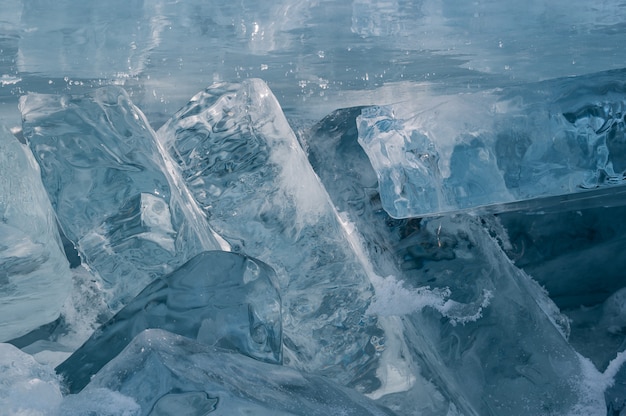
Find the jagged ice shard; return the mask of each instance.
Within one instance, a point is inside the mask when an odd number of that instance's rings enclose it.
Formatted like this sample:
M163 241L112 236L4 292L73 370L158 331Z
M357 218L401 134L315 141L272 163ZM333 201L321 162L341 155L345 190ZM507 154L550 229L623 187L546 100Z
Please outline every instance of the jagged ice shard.
M199 252L220 247L197 208L187 199L185 186L177 182L176 172L169 169L159 150L154 132L139 109L133 105L125 91L117 87L105 87L81 96L31 94L21 97L20 108L22 113L24 134L42 170L43 181L57 216L61 228L69 240L75 244L83 260L104 281L104 289L108 291L108 302L112 310L117 310L155 278L171 271Z
M487 231L499 229L497 221L485 217L486 228L477 218L459 216L425 220L415 219L395 220L382 210L376 182L376 174L358 143L357 121L363 108L351 108L334 112L303 134L311 162L339 210L350 220L361 235L364 249L372 260L377 274L388 277L375 280L376 296L369 310L380 316L400 316L401 335L400 340L389 338L385 343L382 355L403 354L408 376L413 376L417 390L435 389L444 398L437 400L434 394L420 402L400 401L409 414L413 408L446 414L452 407L467 415L540 414L558 409L571 414L584 414L602 399L602 392L588 389L580 380L586 377L584 365L577 353L567 342L569 323L541 288L527 275L514 266ZM429 287L449 290L449 300L429 305L423 301ZM380 398L381 403L398 406L396 395Z
M251 79L238 84L221 83L213 85L197 95L158 131L159 140L180 169L192 195L205 213L212 227L236 250L266 262L276 270L282 295L284 320L285 360L290 365L310 371L318 371L344 383L361 384L363 389L374 389L369 372L376 369L377 353L370 340L382 332L375 319L364 314L372 295L372 288L366 272L366 266L355 256L347 236L325 191L309 164L275 97L263 80Z
M3 342L23 335L39 326L55 320L61 312L61 308L71 289L71 276L68 262L64 254L53 211L41 181L39 166L28 148L19 142L17 138L5 127L0 124L0 317L0 341Z
M538 198L574 194L596 188L623 184L626 171L626 85L623 80L624 71L616 71L598 76L546 81L541 83L465 94L426 96L412 102L364 109L358 121L359 141L367 153L379 177L382 203L385 210L394 218L424 216L487 207L494 212L520 208L516 202Z

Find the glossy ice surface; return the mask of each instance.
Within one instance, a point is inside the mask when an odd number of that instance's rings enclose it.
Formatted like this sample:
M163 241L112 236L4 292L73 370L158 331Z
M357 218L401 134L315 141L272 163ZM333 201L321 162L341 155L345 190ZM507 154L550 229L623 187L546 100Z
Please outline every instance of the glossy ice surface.
M0 3L0 342L0 413L39 415L323 414L472 415L614 415L626 412L626 280L624 276L625 116L626 9L622 0L486 1L422 0L225 1L113 0L105 2L70 0L15 0Z

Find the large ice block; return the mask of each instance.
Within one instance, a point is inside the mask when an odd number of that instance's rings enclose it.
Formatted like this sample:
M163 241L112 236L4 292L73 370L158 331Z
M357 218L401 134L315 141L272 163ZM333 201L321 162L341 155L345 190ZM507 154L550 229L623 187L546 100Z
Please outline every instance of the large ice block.
M411 102L364 109L358 121L359 139L377 173L383 207L394 218L418 217L496 205L490 211L507 210L507 203L543 197L583 192L590 189L623 184L626 167L626 84L621 71L576 78L562 79L517 87L451 95L424 95Z
M141 415L207 414L226 415L246 414L263 415L359 415L392 415L390 411L380 408L359 393L338 385L322 377L301 372L287 367L265 363L232 352L198 343L193 340L161 330L150 329L140 333L123 352L96 374L90 383L77 397L90 397L92 391L104 388L132 398L141 406Z
M355 377L359 376L365 389L372 388L369 369L376 367L377 354L370 340L381 333L374 319L363 316L373 293L363 263L356 257L324 189L309 164L275 98L263 80L251 79L238 84L216 84L199 93L158 131L159 138L169 154L179 167L191 192L208 217L211 225L233 248L268 263L276 270L283 300L285 363L309 371L320 371L343 383L357 383Z
M39 168L28 147L22 145L8 129L0 124L0 341L6 341L20 336L40 326L55 320L59 315L62 306L71 289L71 276L69 264L64 254L54 214L41 181Z
M545 291L509 260L489 231L498 227L497 221L490 217L480 218L461 215L430 219L393 219L382 209L378 191L376 173L358 142L357 120L362 108L337 110L303 135L312 164L337 207L353 225L355 238L359 239L366 255L371 258L376 274L385 277L374 280L375 296L368 312L381 316L397 316L400 336L382 341L382 361L405 369L405 377L413 376L415 382L404 391L382 396L378 400L408 414L415 408L416 387L434 389L447 400L434 401L417 403L433 414L449 414L453 408L467 415L532 414L603 414L605 408L602 392L586 390L584 384L586 375L579 356L566 340L569 328L567 320L548 297ZM439 303L430 303L423 298L437 288L449 290L449 298Z
M57 368L57 372L63 375L71 392L80 391L95 373L124 349L137 334L147 328L159 328L194 339L201 343L232 349L262 361L276 363L282 363L282 328L280 295L277 290L274 271L267 265L257 260L238 254L221 251L210 251L199 254L172 273L156 280L140 293L137 297L94 333L89 340Z
M219 248L202 214L189 197L176 172L161 155L155 134L139 109L133 105L125 91L117 87L105 87L81 96L29 94L20 98L24 135L41 167L43 181L64 233L77 247L84 262L104 280L106 290L110 291L109 303L113 309L118 309L155 278L171 271L202 250Z

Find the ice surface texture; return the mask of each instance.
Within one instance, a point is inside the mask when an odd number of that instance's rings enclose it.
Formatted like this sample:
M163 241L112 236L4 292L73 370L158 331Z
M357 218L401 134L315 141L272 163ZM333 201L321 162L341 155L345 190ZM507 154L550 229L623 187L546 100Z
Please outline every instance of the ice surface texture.
M352 415L356 416L375 415L391 415L391 412L382 410L366 398L351 390L344 388L321 377L300 372L286 367L264 363L222 349L204 345L187 338L160 330L146 330L138 335L123 352L101 370L79 396L89 397L93 389L107 388L133 398L141 407L141 415L167 415L196 414L234 415L243 414L266 415Z
M150 328L160 328L195 339L199 342L231 349L265 362L282 363L282 339L281 304L275 281L274 271L264 263L242 255L221 251L211 251L199 254L172 273L153 282L131 302L106 323L81 347L69 358L56 368L59 374L63 375L71 392L80 391L100 368L116 356L142 330Z
M20 336L42 325L55 320L59 315L62 306L71 288L71 276L68 262L64 254L53 211L42 184L39 168L29 149L20 143L8 129L0 125L0 317L0 341L6 341Z
M123 88L105 87L82 96L28 94L20 99L24 135L41 167L43 181L64 233L77 247L84 262L105 281L105 288L111 291L110 305L117 310L155 278L171 271L194 255L204 250L219 248L200 212L194 212L195 206L185 197L185 189L160 153L155 135L139 109L134 106Z
M367 153L378 175L383 207L394 218L418 217L536 198L573 193L602 186L622 184L626 170L626 84L623 80L623 70L587 78L552 81L501 90L431 97L427 96L413 102L364 109L358 123L359 141Z
M157 132L163 146L178 166L195 199L205 212L211 225L233 248L268 263L276 270L282 295L284 320L285 362L300 369L320 371L344 383L350 383L357 374L367 375L370 368L375 368L376 352L370 341L371 336L381 335L374 318L363 316L372 294L372 289L363 265L355 255L324 189L310 166L274 96L262 80L252 79L239 84L215 84L197 95Z
M602 399L597 392L588 392L572 381L584 377L579 358L567 341L568 323L542 289L525 274L514 266L478 219L460 215L428 220L411 219L393 220L381 207L376 184L376 174L357 142L357 120L362 108L337 110L313 127L304 137L312 164L339 210L344 212L362 237L364 250L371 257L377 274L385 277L374 282L376 294L370 310L382 315L401 315L399 337L395 339L388 334L381 347L382 363L415 382L405 385L411 392L401 399L392 395L380 398L382 403L405 406L403 412L410 413L411 407L435 414L446 414L451 407L437 402L438 394L463 414L492 415L508 414L515 415L560 413ZM424 298L430 293L424 287L448 289L450 298L429 304ZM415 404L405 398L419 391L433 390L433 384L436 392ZM485 218L487 224L497 221Z
M82 416L87 415L110 416L134 416L139 414L140 408L132 399L110 390L101 388L92 390L88 397L71 395L63 397L62 393L63 387L60 379L50 367L40 364L31 356L21 351L10 344L0 344L0 411L1 415L22 416Z
M37 363L33 357L21 351L12 345L0 343L0 412L5 415L54 415L62 400L60 381L52 369Z

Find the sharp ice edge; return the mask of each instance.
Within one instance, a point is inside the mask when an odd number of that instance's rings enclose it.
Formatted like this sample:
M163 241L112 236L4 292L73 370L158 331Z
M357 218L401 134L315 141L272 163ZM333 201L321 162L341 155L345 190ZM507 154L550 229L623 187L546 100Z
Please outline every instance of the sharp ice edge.
M158 131L159 139L179 166L191 191L216 231L240 250L269 264L276 269L282 290L285 315L286 361L298 368L320 371L331 377L338 377L345 383L357 375L353 366L376 362L376 357L366 349L372 332L378 331L374 318L367 318L361 327L353 322L361 319L371 296L371 288L361 260L354 257L338 222L337 214L319 180L311 168L276 99L263 81L251 78L239 84L218 83L195 95L190 102ZM346 363L342 356L354 356L354 362ZM344 327L341 337L334 333Z
M393 218L405 218L488 208L494 212L506 210L525 200L579 193L591 189L622 184L626 170L625 157L619 143L626 130L624 122L624 82L618 76L605 75L593 83L583 79L550 81L513 88L444 96L426 97L416 101L364 109L358 120L359 142L367 154L379 178L383 207Z
M70 293L71 275L68 262L63 251L52 207L47 197L41 180L39 167L28 147L24 146L7 128L0 124L0 285L3 289L0 293L0 343L23 335L58 318L65 300Z
M104 87L82 96L47 95L31 93L20 97L19 106L24 118L24 134L40 163L48 169L43 175L50 198L57 206L57 213L61 227L77 246L83 261L102 283L103 294L113 313L155 276L172 269L197 252L218 248L229 249L222 241L217 241L204 216L195 204L179 174L160 146L144 115L131 101L126 91L118 87ZM141 263L142 256L134 257L137 250L151 251L147 244L137 242L151 240L169 255L169 260L162 259L161 265ZM122 182L121 190L113 189L108 182L110 175ZM158 203L163 205L161 213L148 211ZM132 281L119 277L120 273L133 275ZM86 130L77 135L75 129L86 124ZM62 116L75 117L70 125ZM173 221L176 222L175 234L171 234ZM117 260L105 260L104 255L113 257ZM110 199L102 202L103 195L108 195ZM122 191L131 195L121 195Z

